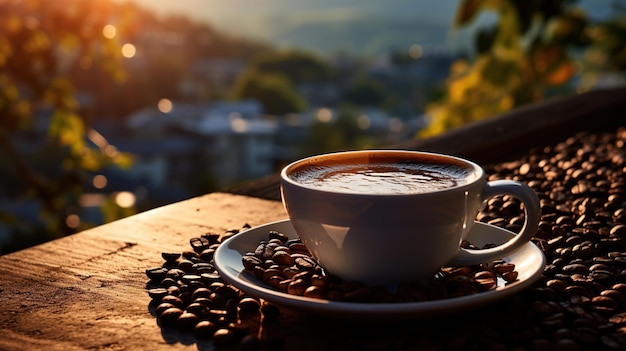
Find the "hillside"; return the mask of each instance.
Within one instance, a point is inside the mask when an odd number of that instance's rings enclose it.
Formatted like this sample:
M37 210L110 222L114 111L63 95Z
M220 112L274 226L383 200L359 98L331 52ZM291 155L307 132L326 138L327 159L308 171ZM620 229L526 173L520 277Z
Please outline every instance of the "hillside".
M279 47L294 46L327 53L341 50L357 54L374 54L392 48L404 48L417 42L427 48L432 46L454 48L461 44L466 46L470 44L468 35L463 33L456 41L450 39L450 28L459 0L434 1L430 0L261 0L250 1L246 0L213 1L201 0L132 0L161 15L176 13L184 14L197 19L209 22L217 28L238 36L260 39ZM582 0L577 2L593 20L609 17L612 4L623 0Z

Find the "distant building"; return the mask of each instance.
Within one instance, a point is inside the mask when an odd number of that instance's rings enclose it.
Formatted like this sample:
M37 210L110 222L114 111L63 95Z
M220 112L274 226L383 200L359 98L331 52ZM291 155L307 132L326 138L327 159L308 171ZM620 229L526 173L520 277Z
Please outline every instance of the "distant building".
M273 153L274 138L276 133L276 122L263 116L262 105L255 101L248 100L235 102L217 102L209 104L195 105L174 104L174 108L168 113L161 112L156 109L145 109L129 117L126 124L130 132L130 139L116 143L121 150L131 152L137 156L137 163L130 171L131 176L157 186L188 188L192 179L210 178L217 189L231 185L236 182L266 175L274 170Z

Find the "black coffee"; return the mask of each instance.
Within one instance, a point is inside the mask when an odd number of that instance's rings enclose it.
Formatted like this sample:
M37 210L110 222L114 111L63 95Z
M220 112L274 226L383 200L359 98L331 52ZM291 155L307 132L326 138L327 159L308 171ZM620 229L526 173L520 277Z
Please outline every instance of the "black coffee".
M358 160L346 161L330 159L326 161L312 162L294 169L288 176L300 184L328 191L361 194L410 194L430 192L449 188L465 184L474 180L476 176L474 170L470 166L455 162L448 163L438 159L402 159L384 158L379 160L375 159L368 160L368 163L363 163Z

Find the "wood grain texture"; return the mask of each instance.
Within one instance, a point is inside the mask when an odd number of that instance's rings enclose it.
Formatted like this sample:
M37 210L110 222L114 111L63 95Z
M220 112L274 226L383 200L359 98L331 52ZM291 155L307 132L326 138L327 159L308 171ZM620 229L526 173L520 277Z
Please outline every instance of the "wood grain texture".
M286 217L280 203L258 199L219 193L214 193L156 209L101 226L67 237L0 257L0 350L164 350L196 348L195 344L185 345L178 342L172 345L161 331L148 309L150 299L145 291L146 278L145 269L162 264L161 252L189 250L189 238L208 232L224 233L227 229L240 228L244 224L257 225Z

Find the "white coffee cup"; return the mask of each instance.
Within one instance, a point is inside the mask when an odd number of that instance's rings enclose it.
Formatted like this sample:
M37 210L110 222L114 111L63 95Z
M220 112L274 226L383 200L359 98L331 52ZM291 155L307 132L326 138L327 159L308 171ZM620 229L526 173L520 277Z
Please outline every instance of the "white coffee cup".
M522 183L509 180L487 181L484 170L473 162L452 156L414 151L388 150L366 150L341 152L310 157L290 163L281 172L281 188L282 200L291 222L303 242L326 271L345 280L354 280L370 284L392 285L404 281L428 280L432 278L442 266L471 265L490 261L504 257L529 242L536 231L540 217L539 199L532 189ZM493 248L478 250L460 248L461 243L470 230L483 203L488 199L499 194L512 195L524 204L525 222L519 234Z

